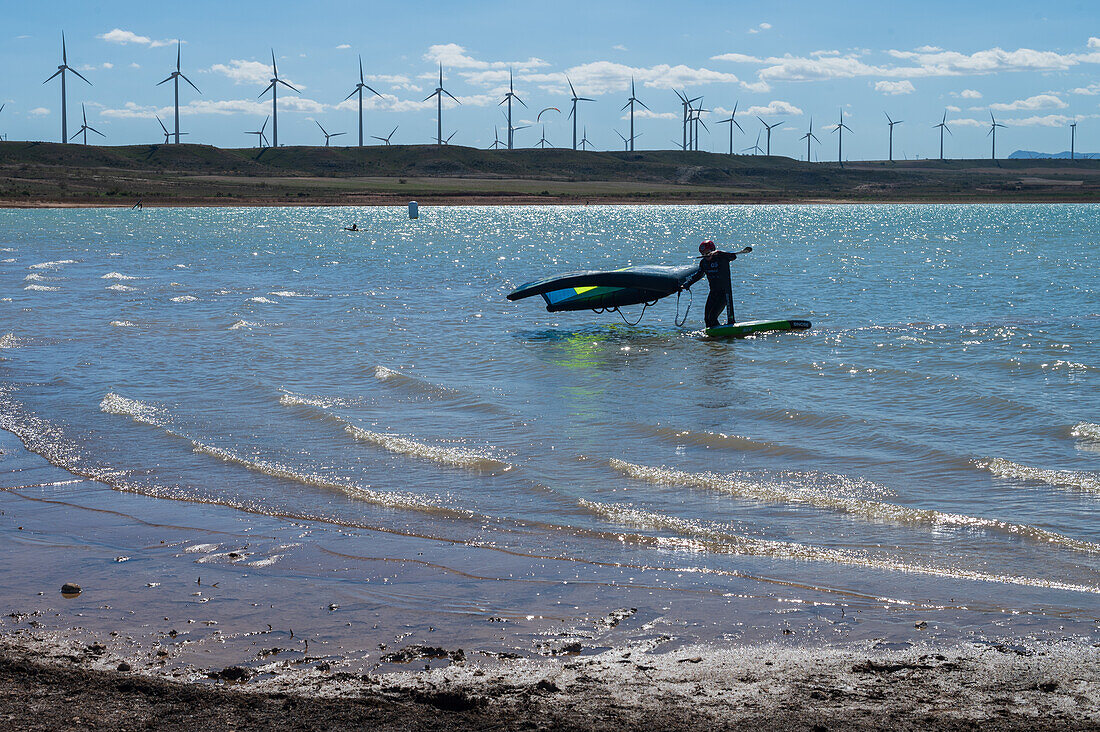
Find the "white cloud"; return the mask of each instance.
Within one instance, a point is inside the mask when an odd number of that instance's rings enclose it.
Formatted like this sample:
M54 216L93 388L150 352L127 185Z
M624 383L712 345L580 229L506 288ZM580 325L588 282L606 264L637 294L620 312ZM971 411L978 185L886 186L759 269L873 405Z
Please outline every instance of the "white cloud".
M1090 37L1087 42L1087 47L1091 49L1100 49L1100 38L1094 37Z
M912 52L892 50L888 53L896 58L918 63L922 76L943 75L984 74L1002 71L1051 70L1065 70L1076 64L1078 60L1073 54L1065 55L1054 52L1021 48L1014 51L1007 51L996 47L971 54L940 50L933 52Z
M1076 119L1065 115L1055 114L1051 114L1040 116L1033 116L1025 118L1010 119L998 120L998 121L1010 126L1032 126L1055 127L1064 127L1072 122Z
M651 89L669 89L714 83L740 83L736 75L703 68L694 68L683 65L672 66L661 64L650 67L635 67L608 61L596 61L572 67L561 73L536 73L517 76L517 80L540 85L542 89L556 93L567 92L566 75L572 81L578 94L584 96L601 95L629 91L632 77L638 85Z
M227 64L215 64L206 71L222 74L238 84L267 84L270 80L273 70L265 63L256 61L233 59ZM285 78L283 79L300 90L308 87L304 85L290 80Z
M1010 103L999 103L989 104L991 110L998 111L1025 111L1047 109L1063 109L1069 106L1062 99L1052 94L1040 94L1024 99L1017 100Z
M937 53L945 50L937 46L925 45L914 49L918 52L923 53Z
M756 64L763 63L762 59L754 56L732 52L710 57L712 60L721 61L725 61L733 63L749 63Z
M628 49L625 45L621 44L617 44L612 47L612 50L621 51L626 52L624 51L628 51Z
M271 114L271 101L255 99L241 99L239 100L194 100L180 107L181 115L193 116L202 115L220 115L225 116L238 114L261 115ZM120 108L102 110L102 116L107 117L125 119L153 119L157 114L163 118L173 113L173 106L143 106L129 101ZM280 112L298 112L317 114L340 107L329 105L311 99L293 96L280 97L279 106Z
M43 107L37 107L29 110L28 114L35 116L44 116L50 114L50 109Z
M799 108L785 101L773 100L765 106L752 106L745 110L745 114L752 116L773 116L777 115L798 116L802 115L803 111Z
M102 65L103 70L104 69L113 69L114 67L112 63L108 62L104 62Z
M874 86L875 91L888 95L903 95L912 93L916 90L914 86L909 80L891 81L882 80L875 83Z
M145 45L150 48L156 48L164 46L173 45L177 43L177 39L154 40L146 36L139 35L131 31L115 28L96 37L108 42L124 45L131 44Z
M952 96L957 96L964 99L978 99L982 98L982 94L979 91L971 89L964 89L956 95Z
M1071 89L1070 93L1081 95L1088 95L1092 96L1096 95L1100 95L1100 83L1093 83L1086 87L1082 87Z
M489 62L477 59L469 55L465 47L454 43L431 45L427 52L423 55L423 59L436 64L440 63L447 67L466 69L504 69L513 68L517 70L527 70L549 66L549 62L533 57L525 61L499 62Z
M139 69L141 68L140 64L136 63L137 62L133 62L129 64L129 68L134 69Z
M340 44L336 46L337 51L338 50L346 50L351 48L350 44Z
M678 112L677 113L667 112L655 112L651 110L636 108L634 115L636 119L650 119L673 120L682 120L682 114ZM631 117L628 112L624 112L619 119L627 120Z
M949 112L954 113L958 113L962 111L960 107L953 105L948 105L945 109Z
M948 127L985 127L991 124L987 121L970 118L962 118L956 119L947 120Z

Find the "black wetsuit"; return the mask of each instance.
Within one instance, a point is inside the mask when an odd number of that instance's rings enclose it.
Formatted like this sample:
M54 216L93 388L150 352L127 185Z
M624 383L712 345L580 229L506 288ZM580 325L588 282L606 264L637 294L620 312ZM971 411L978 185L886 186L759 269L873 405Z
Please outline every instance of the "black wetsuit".
M687 283L688 287L703 277L707 277L710 291L705 306L704 315L706 327L711 328L719 325L719 317L729 304L731 287L729 267L729 263L736 258L736 254L727 252L717 251L709 257L704 256L700 262L700 271Z

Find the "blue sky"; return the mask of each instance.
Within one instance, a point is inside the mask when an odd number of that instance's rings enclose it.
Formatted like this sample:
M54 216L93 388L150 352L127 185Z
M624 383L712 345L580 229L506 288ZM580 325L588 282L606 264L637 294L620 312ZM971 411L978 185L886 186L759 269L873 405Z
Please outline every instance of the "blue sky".
M939 149L935 125L946 112L951 131L945 146L948 157L989 157L989 110L1007 127L998 131L998 154L1020 149L1059 151L1069 148L1069 120L1079 119L1077 150L1100 152L1100 8L1096 2L820 2L573 2L244 2L198 1L169 8L146 2L9 4L0 34L0 131L10 139L59 139L60 87L56 80L42 84L60 62L60 35L65 30L70 61L94 86L69 77L70 135L79 125L79 104L87 104L89 123L107 135L105 145L163 141L155 113L171 128L171 85L154 86L175 68L175 39L182 39L183 71L203 92L180 89L184 140L238 148L255 143L244 131L257 129L270 112L270 100L257 98L270 76L270 49L274 46L281 75L302 91L280 94L280 144L321 144L317 120L331 132L348 132L333 143L352 144L357 124L354 101L343 101L358 79L357 54L362 54L368 83L384 95L367 104L367 134L385 136L396 125L395 143L426 143L435 137L435 102L421 102L435 87L436 62L443 61L449 90L463 102L444 109L444 128L456 144L487 146L505 125L498 103L512 67L517 92L529 107L515 112L516 124L533 123L539 110L552 106L568 112L566 73L581 94L598 100L581 106L581 122L598 149L622 149L614 130L628 131L622 111L633 74L640 98L653 110L635 117L638 148L668 148L680 139L680 108L673 87L703 98L710 132L702 135L700 148L724 152L728 145L727 126L715 124L738 103L737 149L754 144L761 118L784 124L773 133L772 153L805 158L803 135L811 118L822 144L813 146L814 159L836 159L838 137L828 131L845 109L845 158L880 159L886 157L886 113L904 122L895 129L895 157L934 157ZM544 113L549 141L568 147L571 129L563 113ZM542 130L534 127L515 133L518 147L536 143Z

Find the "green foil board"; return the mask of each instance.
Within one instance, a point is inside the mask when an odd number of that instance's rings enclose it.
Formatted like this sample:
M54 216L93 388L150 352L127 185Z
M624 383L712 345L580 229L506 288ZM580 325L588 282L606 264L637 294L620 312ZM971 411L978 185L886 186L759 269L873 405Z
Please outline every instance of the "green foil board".
M803 320L755 320L723 325L706 329L706 336L717 338L731 338L744 337L756 333L774 331L804 330L811 327L811 322Z

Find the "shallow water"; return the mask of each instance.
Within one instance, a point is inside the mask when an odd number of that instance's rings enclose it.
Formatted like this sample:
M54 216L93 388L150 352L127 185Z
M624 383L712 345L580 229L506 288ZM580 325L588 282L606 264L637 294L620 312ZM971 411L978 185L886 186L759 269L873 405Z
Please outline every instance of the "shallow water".
M950 633L962 635L988 626L991 613L1089 629L1100 614L1100 290L1097 206L893 206L431 208L410 222L402 209L194 209L1 211L0 223L0 425L52 463L84 478L81 505L111 507L124 491L168 499L178 522L212 504L311 527L294 545L251 559L246 568L306 589L334 570L353 587L365 556L433 564L392 594L371 594L372 610L450 612L451 635L475 637L486 617L568 617L644 602L685 640L709 640L736 625L767 627L781 603L861 604L868 615L883 608L951 609ZM732 265L738 318L795 317L813 320L813 330L721 343L701 338L702 282L685 329L674 326L690 298L662 300L634 327L612 314L546 313L539 298L510 304L503 295L524 281L571 269L689 261L699 238L755 249ZM754 599L733 609L689 610L667 599L683 592ZM192 552L232 567L215 546ZM25 485L24 476L8 472L3 486ZM494 579L469 585L461 572ZM339 231L354 220L363 232Z

